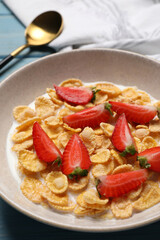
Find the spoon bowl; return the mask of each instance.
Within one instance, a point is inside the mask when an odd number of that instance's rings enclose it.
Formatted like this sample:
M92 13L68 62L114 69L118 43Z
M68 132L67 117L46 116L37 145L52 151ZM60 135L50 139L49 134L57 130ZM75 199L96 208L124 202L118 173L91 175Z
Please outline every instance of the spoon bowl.
M9 62L18 54L23 50L28 47L40 46L45 45L49 43L59 36L63 29L63 19L60 13L59 13L55 11L48 11L43 13L36 17L26 29L25 31L26 43L15 50L0 62L0 69L6 65Z
M57 37L61 32L63 27L63 21L61 15L57 12L53 11L49 11L49 12L42 13L42 14L35 18L31 24L26 28L25 33L26 38L27 42L30 46L38 46L47 44Z

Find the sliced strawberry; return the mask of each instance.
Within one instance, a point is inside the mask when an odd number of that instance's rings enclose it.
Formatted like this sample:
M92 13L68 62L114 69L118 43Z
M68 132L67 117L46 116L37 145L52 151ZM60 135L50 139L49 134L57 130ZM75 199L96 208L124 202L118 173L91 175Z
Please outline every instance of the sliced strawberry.
M116 113L120 115L120 114L125 113L126 117L128 121L132 121L136 123L143 124L147 123L155 117L157 113L157 111L156 107L152 106L130 104L126 103L118 102L109 101L109 102L111 105L111 109L116 112Z
M79 104L84 105L91 101L94 95L92 91L93 90L88 89L84 87L63 87L54 85L54 87L58 96L65 101L69 103L78 105Z
M57 161L59 165L60 164L62 157L62 155L60 151L54 143L45 132L41 127L38 122L35 122L33 126L33 134L32 132L33 138L33 144L37 155L40 160L47 162L50 162Z
M139 162L141 167L146 168L148 168L156 172L160 172L160 145L159 147L155 147L153 148L147 149L144 151L138 154L137 159Z
M122 152L121 155L122 156L126 156L126 154L129 154L134 155L136 152L136 147L135 142L131 134L131 132L128 124L124 113L121 115L120 115L116 123L112 136L111 140L114 146L118 151Z
M134 171L121 173L113 175L100 176L97 180L97 189L100 195L106 198L111 197L118 197L131 191L132 190L136 189L138 187L147 179L148 173L146 169L141 169Z
M110 103L109 105L108 103L106 104L102 104L86 109L83 110L74 114L69 115L64 117L63 119L64 123L67 123L70 127L75 128L83 128L88 126L89 127L94 127L92 128L99 126L100 123L103 122L107 122L107 121L111 115L109 108Z
M85 176L88 174L88 170L91 165L91 163L88 151L78 134L74 134L69 141L64 151L62 160L62 164L61 169L64 174L68 175L69 178L72 179L75 177L81 176Z

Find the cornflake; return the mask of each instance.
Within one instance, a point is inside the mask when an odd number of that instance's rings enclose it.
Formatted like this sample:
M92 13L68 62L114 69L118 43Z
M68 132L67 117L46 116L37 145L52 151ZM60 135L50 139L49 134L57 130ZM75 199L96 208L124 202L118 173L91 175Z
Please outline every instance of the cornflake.
M50 89L52 88L47 88L46 90L49 96L54 104L55 108L59 108L56 106L55 107L55 103L57 105L61 105L59 106L63 105L63 101L59 98L55 91L56 90Z
M90 154L92 154L93 153L96 146L95 135L94 131L93 129L89 127L85 127L81 133L80 136L82 139L85 145L86 146L89 153Z
M63 122L55 116L51 116L49 117L44 120L45 124L51 127L55 127L54 128L58 127L58 126L63 124Z
M65 192L66 192L66 191L68 187L68 180L66 176L62 172L58 171L53 171L49 173L46 178L46 183L48 187L52 192L57 194L61 194Z
M92 173L95 178L96 178L103 175L107 175L112 173L114 169L114 162L115 161L111 160L109 161L105 164L96 164L92 169Z
M120 198L116 198L112 200L111 206L111 210L114 216L119 219L123 219L128 218L132 216L133 209L131 201L125 197L118 197Z
M23 195L31 201L35 203L40 203L42 202L41 189L42 185L41 181L38 180L38 179L30 177L25 177L20 187L23 194Z
M34 110L27 106L18 106L14 108L13 111L13 115L15 119L16 121L17 119L17 122L21 123L27 120L36 116L36 114Z
M142 142L142 151L143 151L150 148L156 147L158 145L156 141L150 136L148 136L144 138Z
M107 137L111 137L114 129L114 126L110 124L106 123L100 123L100 126L106 136Z
M56 204L62 206L67 206L68 204L68 200L69 202L68 195L66 194L64 195L60 194L62 195L57 195L50 190L46 185L43 185L41 191L41 193L42 197L49 201L51 203Z
M33 146L33 140L31 139L29 140L27 140L21 143L14 144L12 148L12 151L19 152L21 150L27 149L26 150L30 149L30 151Z
M88 216L111 219L114 217L117 219L123 219L131 217L133 212L142 211L160 202L160 178L158 173L148 170L148 180L135 189L120 197L107 199L100 197L96 189L96 178L105 175L117 174L131 171L141 169L139 161L136 161L136 157L121 157L119 153L112 144L111 139L114 129L114 127L119 115L113 111L113 116L111 116L107 123L103 122L93 130L91 127L79 128L75 129L63 122L63 117L67 116L72 114L108 101L117 101L121 102L141 105L153 105L160 108L160 100L152 104L150 96L143 91L139 91L136 87L128 87L121 91L118 87L111 83L103 82L101 83L83 86L82 80L76 79L67 79L60 84L60 86L67 87L82 87L92 89L92 88L101 89L96 94L96 100L92 103L90 102L84 105L73 105L64 101L57 95L55 90L51 88L46 89L48 97L40 96L35 99L35 110L27 106L18 106L13 109L13 115L18 124L12 137L13 144L12 149L18 157L17 169L20 175L24 179L20 187L23 195L31 201L40 204L45 207L64 213L68 213L72 212L78 217ZM60 167L55 162L47 163L39 159L34 149L32 132L34 122L38 122L46 133L52 140L62 153L70 139L75 133L79 135L88 150L92 164L89 172L87 176L70 180L62 172ZM131 122L128 123L136 145L138 153L153 147L160 146L160 121L157 116L147 124L138 124Z
M77 180L69 180L68 187L69 190L73 191L77 192L75 191L79 191L83 189L88 185L89 179L89 175L85 176L87 177L83 177Z
M127 87L129 88L125 88L122 92L122 96L126 98L133 99L131 100L136 100L137 99L139 95L135 87Z
M107 163L105 162L109 161L110 155L110 150L106 149L103 149L101 150L97 153L91 156L91 159L92 163Z
M147 181L144 183L144 187L141 193L141 194L140 198L136 201L134 202L133 207L138 211L142 211L151 207L160 202L160 189L159 184L151 181Z
M65 102L64 103L65 107L74 112L78 112L83 110L84 108L85 107L81 105L73 106Z
M135 170L134 169L132 165L128 164L125 164L121 165L117 167L116 167L112 173L113 174L117 174L127 172Z
M35 110L38 116L43 119L47 118L47 117L56 115L56 112L55 107L52 101L49 99L42 96L41 96L37 98L36 97L35 104Z
M98 83L97 85L96 83L96 87L97 89L101 89L101 91L105 93L110 97L114 97L118 96L121 92L121 90L116 86L110 83Z
M20 150L18 153L18 159L24 168L30 171L35 172L39 172L47 168L47 163L43 161L39 160L37 156L34 152L26 150Z
M68 87L78 87L83 86L83 85L82 81L78 79L73 79L75 78L71 79L73 78L69 79L68 79L62 82L59 86Z
M154 133L160 133L160 119L158 120L151 120L149 124L149 130Z
M67 206L63 206L55 204L52 202L48 201L49 203L49 205L50 207L55 209L56 210L64 212L72 212L74 209L76 205L72 202L70 200Z

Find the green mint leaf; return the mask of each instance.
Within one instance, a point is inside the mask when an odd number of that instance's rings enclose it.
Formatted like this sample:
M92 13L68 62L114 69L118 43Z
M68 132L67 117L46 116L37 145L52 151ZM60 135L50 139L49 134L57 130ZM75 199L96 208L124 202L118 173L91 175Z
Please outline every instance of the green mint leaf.
M54 164L57 163L59 168L62 163L61 158L62 157L57 157L57 159L53 162Z
M88 171L85 169L81 169L80 167L76 167L78 168L74 168L76 169L71 173L68 175L69 179L73 180L71 179L76 178L79 176L81 177L86 176L88 175Z
M94 87L92 88L93 96L91 100L91 104L92 102L93 104L96 99L96 92L97 94L100 90L101 92L101 89L96 89L96 87Z
M105 103L105 109L108 110L111 115L112 117L113 115L113 114L111 110L111 106L112 107L110 103L106 102L108 103Z
M137 153L136 149L135 149L134 145L131 145L127 147L126 148L121 154L120 152L120 156L124 157L128 154L135 155L133 154Z
M138 156L137 159L139 162L141 167L144 168L150 168L151 166L148 162L146 157L142 156Z

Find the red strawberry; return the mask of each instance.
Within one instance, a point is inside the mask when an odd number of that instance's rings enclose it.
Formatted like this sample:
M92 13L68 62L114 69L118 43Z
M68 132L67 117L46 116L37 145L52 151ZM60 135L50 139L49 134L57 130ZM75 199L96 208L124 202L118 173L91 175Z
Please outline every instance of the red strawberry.
M122 151L121 156L126 156L124 155L129 154L134 155L136 152L136 147L135 142L131 134L130 128L129 127L124 113L121 115L120 115L116 123L112 136L111 140L116 149L120 151L121 153Z
M83 110L74 114L69 115L64 117L63 119L64 123L67 123L70 127L75 128L83 128L88 126L93 128L99 126L100 123L103 122L107 122L107 121L111 115L109 107L110 104L106 103L108 104L102 104L86 109Z
M132 121L136 123L143 124L147 123L155 117L157 113L157 111L156 107L152 106L129 104L128 103L116 102L109 101L109 102L111 105L111 109L116 112L116 113L120 115L120 114L125 113L126 117L128 121Z
M50 162L57 161L59 165L60 164L62 157L62 155L60 151L56 146L54 143L45 132L41 127L38 122L35 122L33 126L33 134L32 132L33 138L33 144L37 155L40 160L47 162Z
M147 149L144 151L138 154L137 159L140 163L140 166L146 168L148 168L156 172L160 172L160 145L159 147L155 147L153 148Z
M62 160L62 164L61 169L64 174L68 175L69 178L72 179L75 177L81 176L85 176L88 174L88 170L91 164L91 163L88 151L78 134L74 134L69 141L64 151Z
M54 87L58 96L62 99L69 103L74 104L79 104L84 105L91 101L94 95L92 91L93 90L88 89L84 87L63 87L54 85Z
M106 198L111 197L118 197L131 191L135 189L141 185L147 179L148 173L146 169L142 169L134 171L121 173L113 175L100 176L97 180L97 191L99 192L100 196L102 196Z

